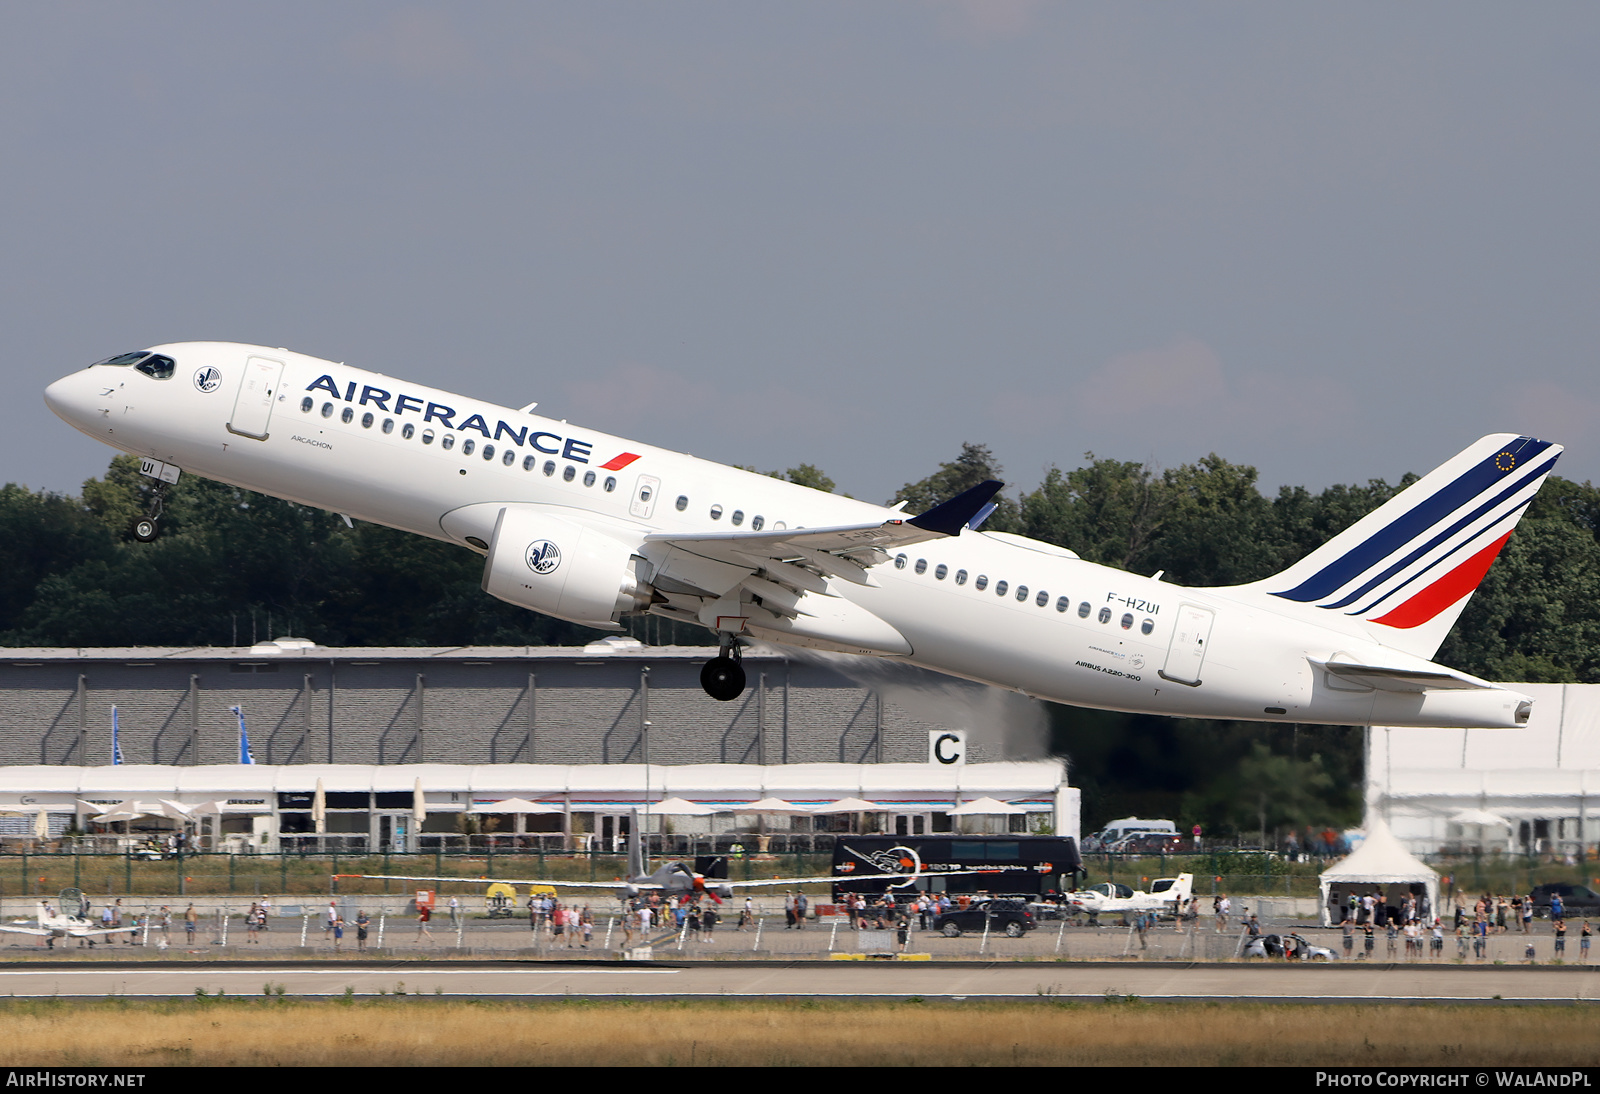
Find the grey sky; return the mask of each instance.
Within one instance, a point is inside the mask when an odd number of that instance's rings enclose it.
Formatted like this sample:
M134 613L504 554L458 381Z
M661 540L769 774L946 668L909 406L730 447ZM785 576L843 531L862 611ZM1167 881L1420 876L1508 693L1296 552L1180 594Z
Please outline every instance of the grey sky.
M1266 490L1423 472L1486 431L1519 430L1567 443L1566 476L1598 477L1600 188L1600 9L1591 4L1082 4L952 3L11 4L0 9L0 298L13 390L0 432L0 478L72 492L112 454L48 415L37 393L55 376L112 353L172 339L217 338L279 345L573 420L719 460L776 468L812 461L856 495L880 501L975 440L989 444L1022 487L1084 453L1177 465L1211 452L1259 467Z

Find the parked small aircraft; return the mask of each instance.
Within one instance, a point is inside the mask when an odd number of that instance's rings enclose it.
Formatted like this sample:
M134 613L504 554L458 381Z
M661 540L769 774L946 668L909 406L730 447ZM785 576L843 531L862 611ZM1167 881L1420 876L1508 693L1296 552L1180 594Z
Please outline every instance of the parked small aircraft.
M733 881L700 872L683 862L669 860L650 872L646 865L635 816L628 843L628 871L626 879L613 881L576 881L546 878L538 879L517 879L505 877L484 877L339 874L334 877L420 882L466 882L483 881L515 886L544 886L569 889L601 889L615 892L620 897L633 897L644 893L685 894L703 893L718 901L732 896L736 889L785 887L837 881L834 874ZM926 876L949 876L974 873L979 871L924 871L919 855L909 848L895 848L898 854L862 860L871 869L852 873L857 878L873 873L890 874L903 879L902 885Z
M91 946L95 944L95 938L135 932L137 927L99 928L88 916L89 902L79 889L69 888L61 891L58 900L61 909L58 913L46 900L40 900L37 905L36 926L31 927L19 925L28 922L24 920L15 921L15 925L0 925L0 931L44 938L48 947L53 949L55 938L88 939Z
M1175 915L1190 897L1193 878L1193 874L1183 873L1174 878L1160 878L1153 880L1149 893L1113 882L1100 883L1085 890L1067 894L1065 900L1070 908L1093 919L1102 914L1129 914L1148 911Z

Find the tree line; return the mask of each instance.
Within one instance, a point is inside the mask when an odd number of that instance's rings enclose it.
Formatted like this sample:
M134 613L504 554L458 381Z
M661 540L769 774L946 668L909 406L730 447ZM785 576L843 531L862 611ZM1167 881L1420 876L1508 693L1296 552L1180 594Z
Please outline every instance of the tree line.
M132 522L148 510L153 486L133 457L119 456L76 497L7 484L0 494L0 643L7 646L223 646L294 634L331 646L582 644L597 633L504 604L480 592L481 556L460 548L187 475L167 492L161 538L150 544L133 541ZM1279 572L1409 485L1415 476L1310 491L1290 485L1264 496L1255 469L1211 456L1171 469L1089 455L1073 470L1051 469L1034 489L1006 492L986 526L1067 547L1089 561L1193 586L1242 583ZM1051 707L1054 748L1070 757L1091 819L1128 814L1182 818L1215 833L1253 833L1355 821L1360 810L1361 731L1331 727L1205 722ZM1600 489L1551 476L1439 653L1438 660L1490 680L1600 683ZM988 447L968 443L951 462L888 499L918 513L988 478L1006 477ZM641 618L631 630L649 643L704 643L710 635L687 625ZM772 475L830 491L834 481L809 464Z

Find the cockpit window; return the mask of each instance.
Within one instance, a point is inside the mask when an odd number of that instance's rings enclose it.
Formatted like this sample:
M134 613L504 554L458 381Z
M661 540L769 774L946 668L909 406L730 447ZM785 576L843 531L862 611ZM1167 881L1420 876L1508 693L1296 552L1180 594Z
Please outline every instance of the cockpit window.
M174 373L176 369L176 363L172 358L156 354L151 354L135 366L136 370L155 379L162 380L169 379Z
M92 367L103 366L117 366L122 367L134 365L150 355L149 351L135 351L114 356L95 363Z
M162 380L168 379L175 373L176 363L172 358L147 351L138 351L118 355L96 362L96 366L133 367L138 371L155 379Z

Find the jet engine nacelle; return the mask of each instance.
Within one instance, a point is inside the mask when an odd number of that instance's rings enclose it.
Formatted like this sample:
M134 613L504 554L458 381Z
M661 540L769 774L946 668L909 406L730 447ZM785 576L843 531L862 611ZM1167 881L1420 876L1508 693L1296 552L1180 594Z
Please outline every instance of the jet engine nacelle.
M500 509L483 574L482 588L493 597L568 621L597 628L614 629L621 614L648 607L652 591L648 583L649 564L626 543L614 537L533 506L507 506Z

